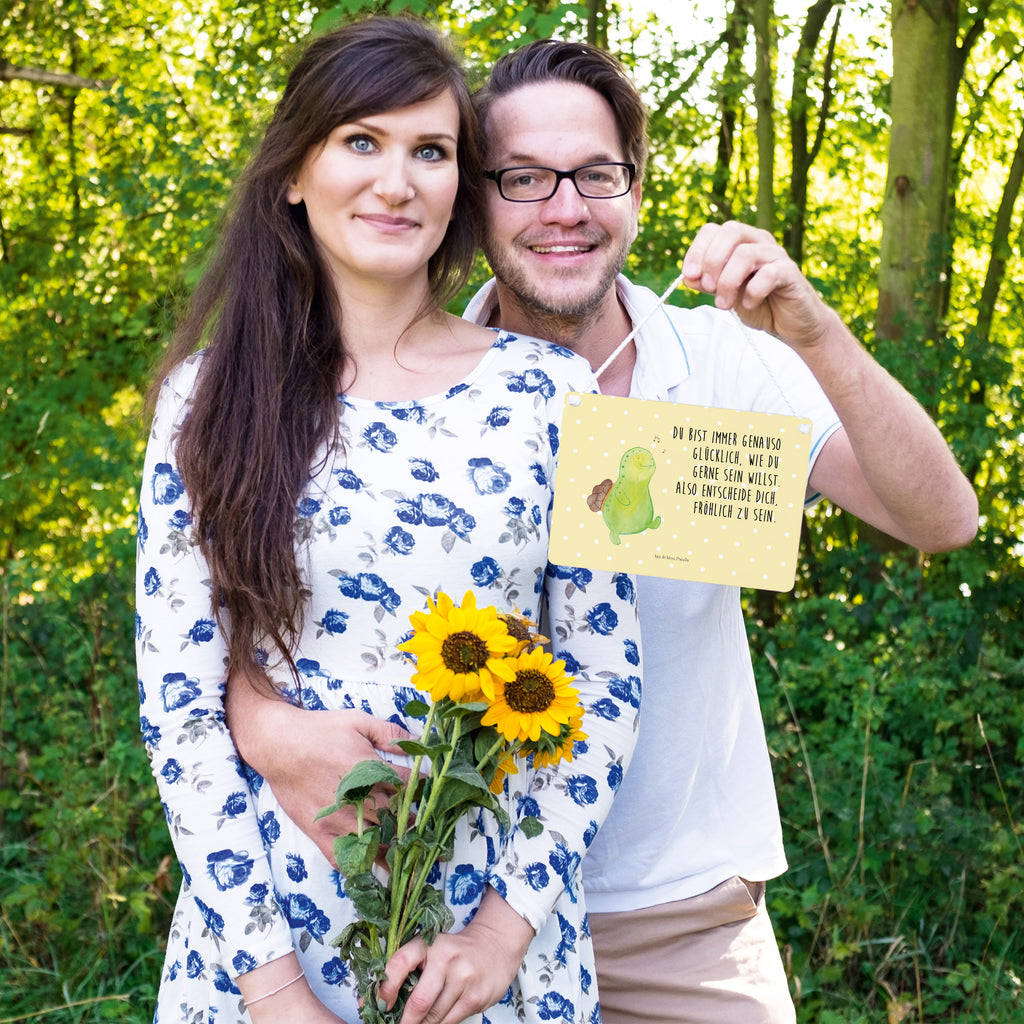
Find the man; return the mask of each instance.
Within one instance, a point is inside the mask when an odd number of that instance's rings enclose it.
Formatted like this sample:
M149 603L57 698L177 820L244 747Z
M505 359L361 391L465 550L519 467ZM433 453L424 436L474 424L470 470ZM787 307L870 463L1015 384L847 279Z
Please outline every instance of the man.
M584 865L604 1023L696 1021L754 1024L795 1020L787 981L764 905L764 882L786 870L780 822L737 588L644 577L639 581L645 664L640 737L633 763ZM932 552L967 544L977 527L977 500L933 423L907 392L870 358L768 233L732 223L702 228L683 261L686 284L715 296L716 308L658 310L600 378L602 392L654 400L805 415L814 420L809 495L823 495L898 539ZM502 57L477 99L489 155L485 252L496 275L465 311L471 320L561 342L599 367L656 303L656 296L620 275L635 236L647 150L645 111L633 84L613 57L583 44L545 40ZM312 766L303 763L281 787L293 787L296 810L314 807L311 784L298 781ZM382 723L364 731L367 752L386 745L395 733ZM329 794L341 766L316 764L311 773ZM232 725L244 754L250 726L231 703ZM339 825L322 824L322 849Z

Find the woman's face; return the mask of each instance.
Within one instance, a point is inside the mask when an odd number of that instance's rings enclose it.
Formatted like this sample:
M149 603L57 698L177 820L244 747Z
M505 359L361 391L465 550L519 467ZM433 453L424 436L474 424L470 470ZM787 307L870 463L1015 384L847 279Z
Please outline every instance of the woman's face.
M458 183L456 152L459 130L459 111L453 95L448 90L435 98L381 114L374 114L336 127L323 143L308 152L286 195L291 204L305 203L311 232L341 288L364 282L406 283L426 273L427 261L439 247L451 219Z

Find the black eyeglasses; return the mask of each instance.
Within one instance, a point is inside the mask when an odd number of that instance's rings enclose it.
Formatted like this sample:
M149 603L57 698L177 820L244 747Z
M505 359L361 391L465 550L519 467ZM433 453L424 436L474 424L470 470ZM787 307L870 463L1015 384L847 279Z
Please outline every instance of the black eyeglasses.
M509 167L485 172L485 178L495 181L503 199L514 202L535 202L547 200L554 195L563 179L570 179L580 196L591 199L608 199L625 195L631 189L636 173L635 165L631 163L610 162L588 164L566 171L537 166Z

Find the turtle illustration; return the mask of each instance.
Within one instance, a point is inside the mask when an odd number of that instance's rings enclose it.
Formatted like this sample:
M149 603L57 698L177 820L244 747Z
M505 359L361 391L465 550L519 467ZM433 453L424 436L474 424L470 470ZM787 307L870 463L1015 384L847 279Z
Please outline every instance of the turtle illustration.
M596 485L587 499L588 506L594 511L600 511L607 527L613 544L619 544L621 535L636 534L659 527L662 521L660 516L655 516L649 485L656 468L655 458L648 449L643 447L634 447L625 452L620 461L618 476L614 483L609 478Z

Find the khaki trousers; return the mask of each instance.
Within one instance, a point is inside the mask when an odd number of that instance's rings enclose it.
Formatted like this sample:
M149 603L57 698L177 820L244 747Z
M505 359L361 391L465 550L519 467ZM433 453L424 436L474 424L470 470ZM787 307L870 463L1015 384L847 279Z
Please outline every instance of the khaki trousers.
M589 915L594 942L602 1024L795 1024L795 1012L779 951L764 903L764 885L733 877L706 893L688 899L636 911Z

